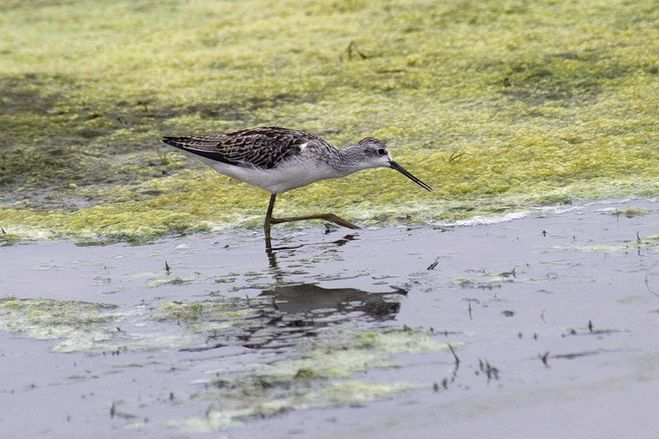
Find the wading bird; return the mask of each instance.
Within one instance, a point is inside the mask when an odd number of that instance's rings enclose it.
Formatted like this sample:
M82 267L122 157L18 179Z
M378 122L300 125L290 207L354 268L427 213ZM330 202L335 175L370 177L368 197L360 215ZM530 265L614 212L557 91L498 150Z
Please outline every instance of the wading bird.
M331 213L291 217L276 218L272 216L276 195L324 179L343 177L357 171L372 168L385 167L395 169L428 191L433 189L413 175L393 160L384 142L368 136L356 144L339 150L317 135L291 129L275 127L259 127L222 134L194 136L166 137L162 139L164 143L194 154L217 171L225 175L267 190L271 195L264 223L264 228L267 246L270 247L270 236L271 224L314 219L322 219L347 228L358 229L359 227Z

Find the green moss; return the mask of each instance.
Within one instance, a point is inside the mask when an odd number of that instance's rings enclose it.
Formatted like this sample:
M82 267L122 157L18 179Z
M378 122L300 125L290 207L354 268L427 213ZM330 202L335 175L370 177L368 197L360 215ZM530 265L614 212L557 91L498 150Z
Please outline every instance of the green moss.
M602 197L659 195L657 133L658 57L647 42L659 39L659 12L652 1L560 1L414 2L344 1L330 3L265 2L162 2L90 1L82 8L71 2L12 2L0 19L1 74L0 225L22 239L66 236L81 240L130 240L138 243L164 234L206 231L217 227L254 226L260 222L268 199L265 193L214 174L157 144L162 134L213 132L263 124L288 126L318 132L340 146L370 134L388 140L397 159L437 190L430 195L386 170L365 172L339 181L322 182L283 196L277 208L292 214L326 209L367 224L406 221L456 220L533 206ZM346 50L352 40L362 56Z

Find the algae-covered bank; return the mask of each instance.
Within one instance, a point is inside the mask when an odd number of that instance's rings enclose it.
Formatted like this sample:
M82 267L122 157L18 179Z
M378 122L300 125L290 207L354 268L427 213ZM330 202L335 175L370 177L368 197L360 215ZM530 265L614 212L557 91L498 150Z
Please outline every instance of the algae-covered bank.
M659 151L656 141L658 113L658 56L652 41L659 41L659 14L655 1L494 1L472 2L338 0L333 2L295 1L0 1L0 238L4 243L64 236L81 241L149 240L159 236L258 224L267 200L266 193L221 177L157 143L162 135L229 130L258 125L279 125L315 132L342 146L368 135L386 139L398 160L437 190L429 195L405 184L395 184L389 171L370 171L337 181L319 183L283 196L278 207L294 214L331 207L338 214L365 224L444 222L584 199L626 196L657 196Z

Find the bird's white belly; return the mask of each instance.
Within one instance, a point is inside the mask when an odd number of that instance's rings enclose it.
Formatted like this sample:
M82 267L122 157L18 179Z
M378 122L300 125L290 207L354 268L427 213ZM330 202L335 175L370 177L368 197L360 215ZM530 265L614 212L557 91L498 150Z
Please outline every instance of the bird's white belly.
M315 161L307 162L293 160L270 169L265 169L250 167L244 167L227 164L205 159L204 162L212 167L217 171L228 176L264 189L272 193L282 193L311 183L318 180L336 177L338 177L336 171Z

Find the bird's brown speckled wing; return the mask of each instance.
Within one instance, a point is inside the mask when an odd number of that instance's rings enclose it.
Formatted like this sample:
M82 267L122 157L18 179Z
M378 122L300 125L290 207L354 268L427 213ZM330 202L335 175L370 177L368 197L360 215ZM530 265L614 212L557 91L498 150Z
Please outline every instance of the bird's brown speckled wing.
M321 138L313 134L285 128L273 127L260 127L258 128L246 129L224 134L200 136L165 137L161 140L167 144L192 153L221 162L238 166L251 166L268 169L272 168L282 161L301 153L302 149L301 145L312 143L329 145Z

